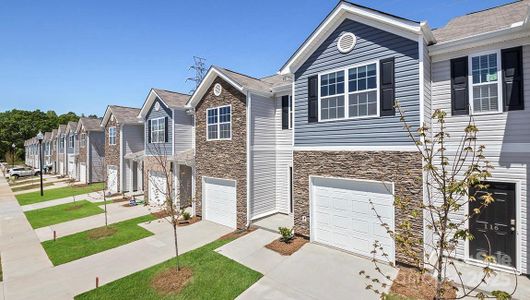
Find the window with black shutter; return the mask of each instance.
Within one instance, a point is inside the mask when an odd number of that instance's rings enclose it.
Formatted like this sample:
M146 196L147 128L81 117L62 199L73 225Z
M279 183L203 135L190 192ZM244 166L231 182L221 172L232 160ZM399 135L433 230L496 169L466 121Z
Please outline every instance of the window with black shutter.
M469 114L469 102L468 98L469 94L468 89L468 57L462 57L450 60L451 74L451 93L452 115L462 115Z
M165 126L165 138L164 140L167 144L168 140L168 117L166 117L164 118Z
M393 57L380 60L380 116L391 116L395 115L395 70L395 62Z
M318 120L318 77L319 76L315 75L308 78L308 122L317 122Z
M148 143L151 143L151 139L152 125L152 120L148 120L148 130L147 134L148 138Z
M282 97L282 129L288 129L289 127L289 96L287 95L283 96Z
M517 48L504 49L501 51L502 63L502 79L503 93L504 109L505 111L520 110L524 110L523 80L522 53L522 47L515 47Z

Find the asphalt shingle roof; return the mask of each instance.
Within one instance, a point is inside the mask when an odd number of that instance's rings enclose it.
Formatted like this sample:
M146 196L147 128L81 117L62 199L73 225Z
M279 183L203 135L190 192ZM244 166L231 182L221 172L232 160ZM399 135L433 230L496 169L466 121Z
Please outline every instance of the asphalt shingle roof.
M138 123L139 121L137 117L140 111L140 109L136 108L113 105L110 105L109 107L114 117L117 121L117 122L121 124L125 124Z
M187 94L170 91L168 90L153 88L156 94L160 97L163 102L167 104L170 108L175 108L184 107L187 102L191 96Z
M524 21L529 12L530 0L519 1L503 5L457 17L452 19L444 26L433 31L433 35L435 36L437 43L441 43L453 40L457 40L479 34L508 28L514 23Z
M101 122L101 118L91 118L81 117L79 121L85 129L87 131L103 131L103 128L100 126Z
M274 87L292 83L292 79L289 77L281 75L273 75L261 78L261 79L256 78L224 68L216 66L215 68L222 72L225 75L240 85L247 89L263 91L267 92L271 92Z

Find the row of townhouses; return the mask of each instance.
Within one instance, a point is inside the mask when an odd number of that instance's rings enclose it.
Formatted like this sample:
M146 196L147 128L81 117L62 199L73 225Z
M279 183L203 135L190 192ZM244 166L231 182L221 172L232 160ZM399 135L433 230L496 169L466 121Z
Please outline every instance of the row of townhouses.
M527 187L530 176L530 35L529 0L524 0L454 18L443 27L433 30L427 23L407 19L344 1L339 3L291 56L275 75L257 78L213 65L192 95L158 89L150 90L141 109L110 105L101 120L83 118L77 123L63 125L45 136L45 159L55 172L86 182L106 180L111 192L142 191L148 201L157 201L161 191L154 186L167 186L161 169L170 168L174 177L169 184L180 191L181 205L190 205L201 218L236 228L242 228L260 219L281 214L290 218L297 234L309 237L312 241L361 255L371 256L374 237L384 245L392 261L402 262L406 260L371 209L370 199L385 223L392 227L408 214L393 206L393 193L411 199L418 207L426 198L423 182L414 179L423 177L422 158L404 129L395 105L398 100L410 126L430 125L432 111L440 109L447 113L446 123L451 136L447 151L452 154L471 115L479 129L479 143L486 145L486 156L494 166L489 187L496 200L494 207L468 226L476 238L459 246L456 256L464 261L480 264L479 253L489 250L488 240L499 269L510 268L526 274L530 272ZM35 138L26 142L27 164L39 165ZM419 219L412 224L418 236L430 240L423 221ZM460 214L465 215L472 207L464 206Z

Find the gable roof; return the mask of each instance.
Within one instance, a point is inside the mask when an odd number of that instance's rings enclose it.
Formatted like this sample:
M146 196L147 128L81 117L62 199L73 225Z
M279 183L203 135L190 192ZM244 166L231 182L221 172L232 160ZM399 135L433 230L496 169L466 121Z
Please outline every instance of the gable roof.
M67 132L75 132L77 128L77 124L79 123L75 122L73 122L71 121L67 123L66 133Z
M85 129L85 131L103 131L103 128L100 126L102 118L93 118L81 117L78 122L77 131L80 131L82 125Z
M47 141L51 140L51 132L45 132L44 135L43 141Z
M62 134L66 132L66 125L62 124L60 124L58 128L58 134Z
M123 106L113 105L108 105L104 115L100 123L100 127L104 127L110 118L112 114L116 120L120 124L135 124L139 123L137 117L139 110L138 108L127 107Z
M58 129L53 129L51 133L51 138L52 140L57 138L58 133Z
M489 32L511 28L515 23L523 22L528 18L530 11L530 0L522 0L476 12L471 13L451 19L446 25L432 31L438 43L442 43L454 40L457 40Z
M184 109L186 104L190 98L190 95L182 93L161 89L155 88L151 88L142 107L137 115L137 118L144 118L147 114L157 98L169 108L172 109Z
M285 74L294 73L300 66L341 23L346 19L350 19L359 21L367 25L381 29L413 40L417 40L418 36L423 35L428 44L434 43L436 41L426 21L420 22L411 20L396 16L363 6L344 1L340 1L337 5L310 35L280 69L280 74Z
M275 75L264 77L260 79L224 68L212 65L198 87L190 98L186 106L191 107L195 107L202 98L213 82L216 77L220 77L241 92L245 94L248 91L267 96L272 96L275 88L282 86L289 85L292 83L292 78L284 75Z

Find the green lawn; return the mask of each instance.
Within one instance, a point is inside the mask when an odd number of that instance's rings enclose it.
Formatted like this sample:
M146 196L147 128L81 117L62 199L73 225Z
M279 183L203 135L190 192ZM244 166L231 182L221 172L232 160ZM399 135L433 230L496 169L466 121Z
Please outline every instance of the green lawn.
M103 189L104 183L96 183L85 186L71 186L60 188L56 188L44 191L44 196L40 197L40 191L32 192L16 195L16 197L20 205L25 205L68 197L80 195L96 191L99 191Z
M20 186L16 186L11 188L12 192L17 192L25 190L33 189L41 187L40 186L40 182L38 183L33 183L29 185ZM44 182L43 185L45 187L54 185L54 183L50 182Z
M25 212L27 219L33 228L38 228L51 225L98 214L105 211L87 200L83 200L45 208L33 210Z
M94 237L94 234L100 233L105 227L98 228L59 238L55 241L52 240L43 242L42 245L51 261L56 266L62 264L88 256L130 243L137 240L153 235L153 233L137 225L139 223L151 221L155 219L151 214L109 225L110 230L115 233L110 236Z
M77 296L74 299L141 299L145 300L152 299L234 299L263 276L261 274L242 265L214 251L217 248L232 240L218 240L180 256L181 265L192 269L193 276L190 282L177 294L163 296L151 287L151 279L159 272L175 266L174 258L165 262L142 271L138 272Z

